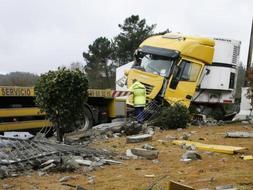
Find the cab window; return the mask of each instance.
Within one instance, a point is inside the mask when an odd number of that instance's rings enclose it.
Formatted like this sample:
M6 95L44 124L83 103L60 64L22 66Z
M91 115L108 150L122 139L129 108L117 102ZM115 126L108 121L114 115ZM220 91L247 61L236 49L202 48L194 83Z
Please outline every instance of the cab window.
M183 81L195 82L197 80L199 73L201 69L201 65L194 63L193 63L186 61L182 61L180 65L180 66L182 69L182 74L180 80Z

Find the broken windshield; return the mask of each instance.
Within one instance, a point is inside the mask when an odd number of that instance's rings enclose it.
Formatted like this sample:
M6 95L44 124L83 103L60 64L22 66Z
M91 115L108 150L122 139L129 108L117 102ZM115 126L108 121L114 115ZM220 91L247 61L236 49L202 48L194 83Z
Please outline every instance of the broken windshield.
M174 60L167 57L158 55L151 54L147 54L142 58L139 60L141 61L140 65L145 71L151 73L159 75L164 77L168 77L171 71L171 70Z

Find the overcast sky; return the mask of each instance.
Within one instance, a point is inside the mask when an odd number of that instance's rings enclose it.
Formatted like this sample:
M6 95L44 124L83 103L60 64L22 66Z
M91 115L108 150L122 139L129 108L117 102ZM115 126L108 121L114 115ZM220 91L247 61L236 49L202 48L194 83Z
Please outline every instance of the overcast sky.
M148 24L157 24L156 32L164 30L168 28L172 31L184 33L215 37L231 38L242 41L241 50L241 59L246 66L251 23L253 10L253 0L143 0L37 0L0 0L0 73L16 71L22 71L38 73L43 73L62 65L68 65L73 62L79 62L84 63L82 54L97 37L104 36L111 38L119 33L118 24L123 22L123 20L133 14L138 14L141 18L145 18Z

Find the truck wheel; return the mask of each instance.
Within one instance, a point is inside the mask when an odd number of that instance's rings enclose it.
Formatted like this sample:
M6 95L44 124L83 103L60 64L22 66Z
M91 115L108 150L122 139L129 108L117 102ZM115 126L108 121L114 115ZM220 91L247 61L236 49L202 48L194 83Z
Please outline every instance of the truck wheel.
M84 121L82 125L81 124L81 129L85 131L86 130L90 129L93 125L93 119L92 114L88 108L86 107L85 106L85 110Z

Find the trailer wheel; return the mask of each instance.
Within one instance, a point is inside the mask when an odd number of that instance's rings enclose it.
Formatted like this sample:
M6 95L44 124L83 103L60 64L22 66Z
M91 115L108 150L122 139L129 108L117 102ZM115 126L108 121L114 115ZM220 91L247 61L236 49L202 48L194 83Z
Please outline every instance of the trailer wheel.
M84 117L84 121L81 126L80 128L85 131L86 130L90 129L93 125L93 119L91 111L86 107L85 106L85 111L84 111L85 113Z

